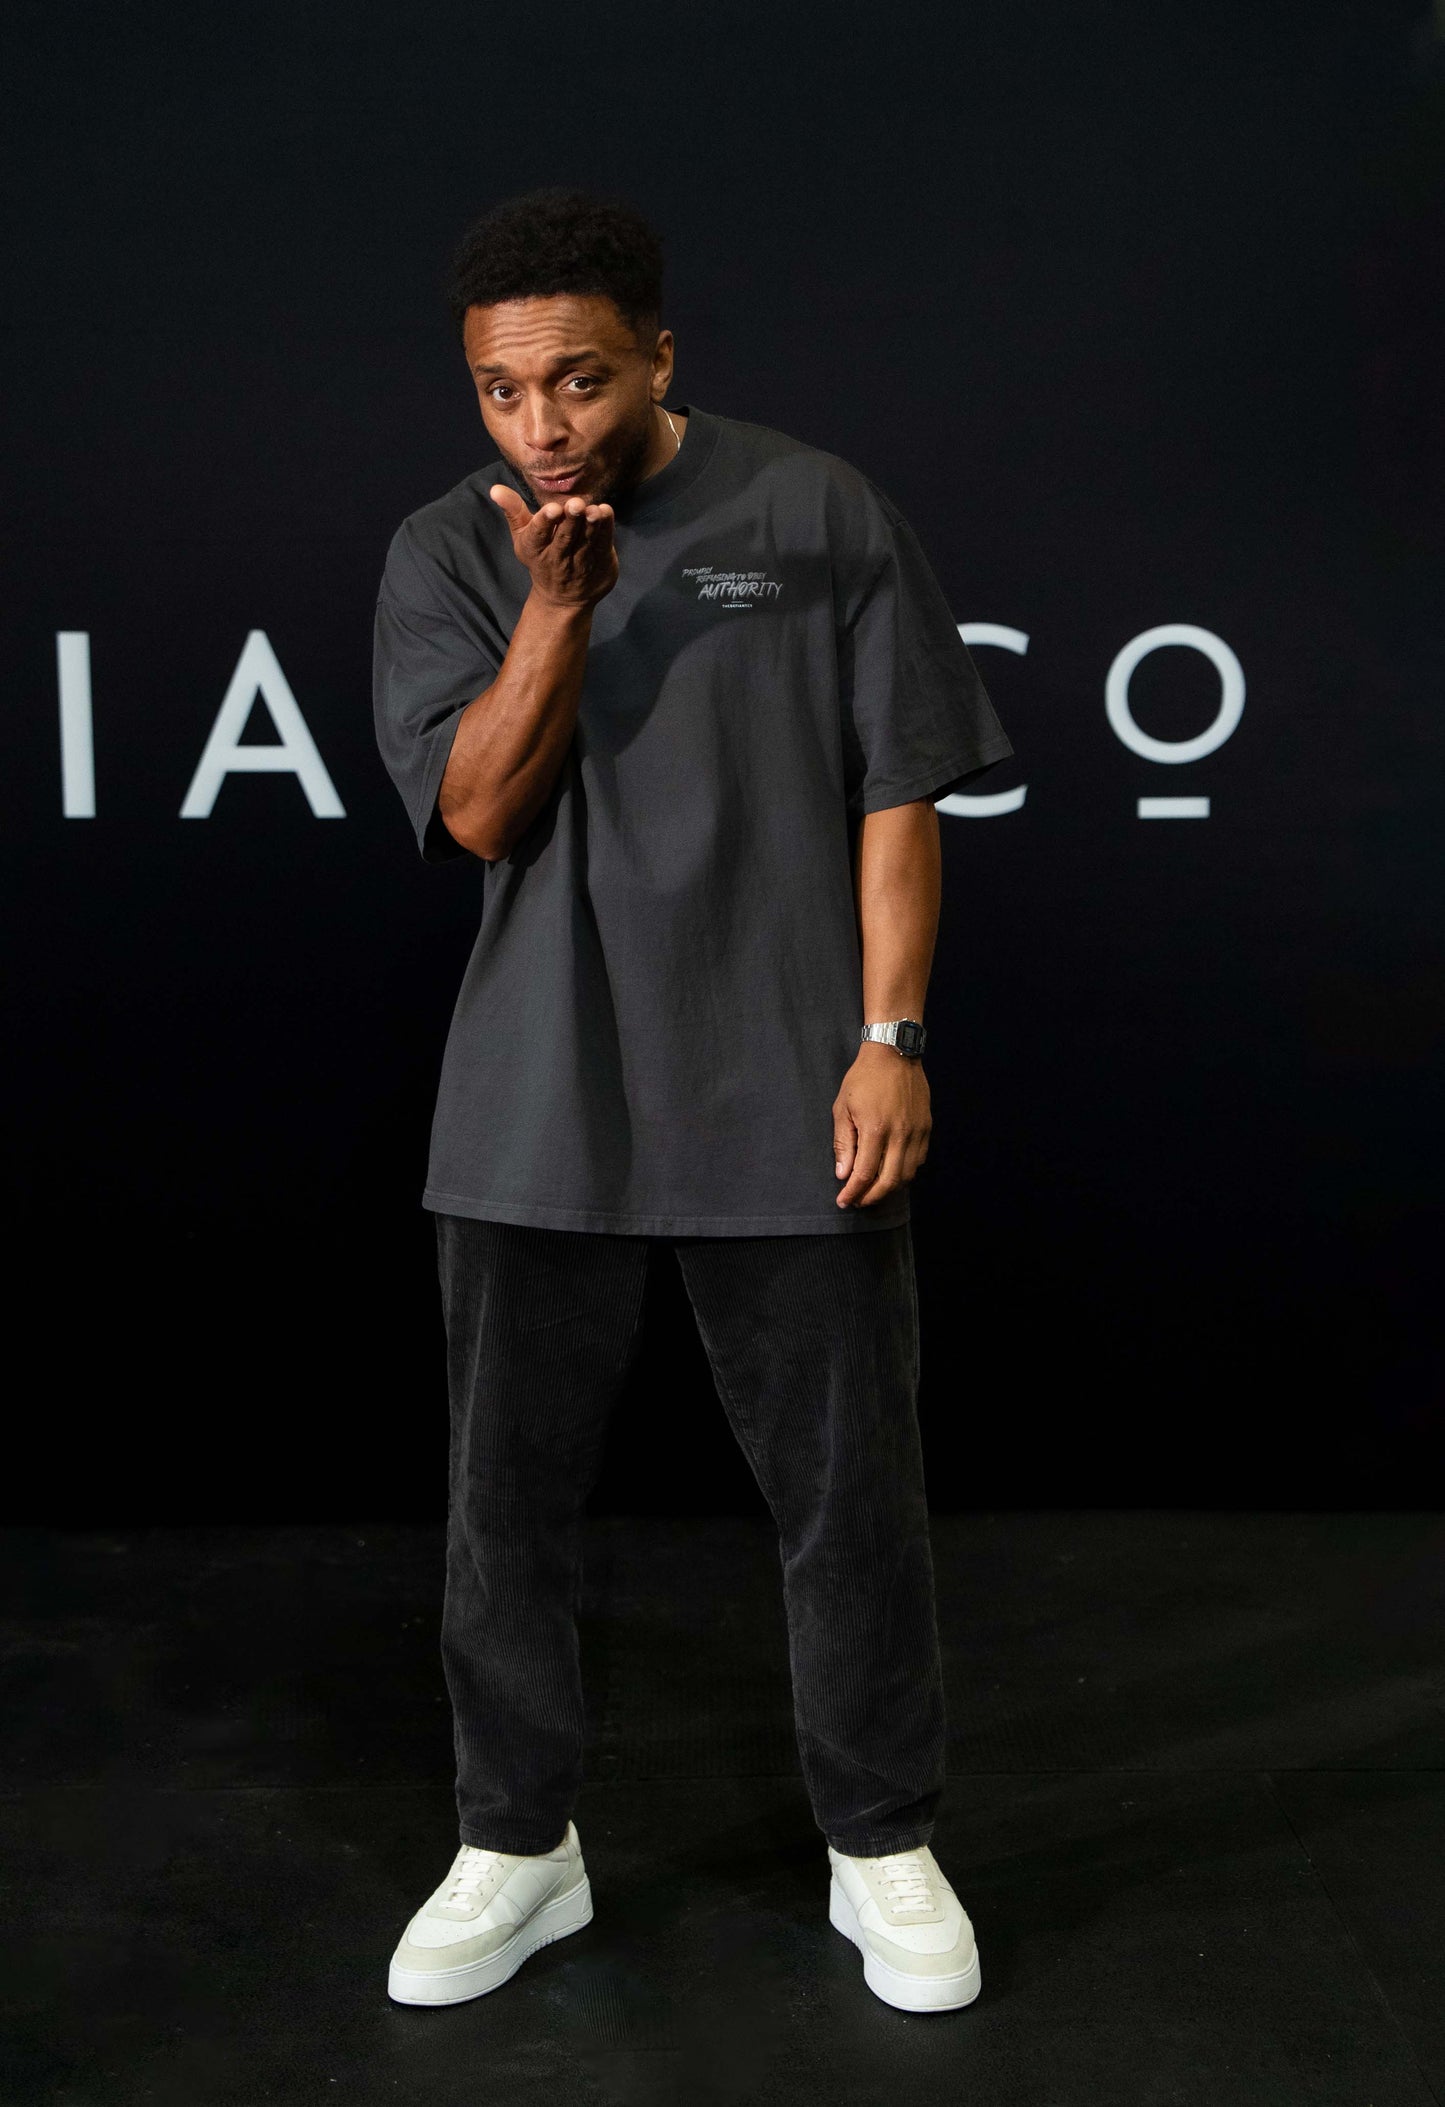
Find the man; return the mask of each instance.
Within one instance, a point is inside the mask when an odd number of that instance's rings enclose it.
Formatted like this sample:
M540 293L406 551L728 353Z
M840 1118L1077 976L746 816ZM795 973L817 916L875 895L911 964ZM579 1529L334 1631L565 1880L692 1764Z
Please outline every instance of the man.
M444 1053L424 1205L436 1213L453 1419L443 1657L454 1717L461 1846L446 1878L412 1919L391 1961L390 1996L408 2004L448 2004L497 1988L533 1950L590 1920L590 1890L572 1817L583 1760L576 1627L582 1508L636 1339L649 1249L662 1240L676 1253L723 1404L779 1526L801 1767L832 1869L829 1918L862 1951L866 1984L908 2011L965 2005L980 1987L972 1925L928 1849L944 1765L942 1693L916 1405L918 1349L909 1185L927 1155L930 1119L921 1019L940 902L937 799L1011 751L916 539L887 498L835 456L692 405L666 406L675 344L661 321L661 248L630 209L551 190L507 202L472 227L457 256L451 305L495 459L404 522L390 545L376 613L375 698L379 744L427 860L470 853L486 865L481 922Z

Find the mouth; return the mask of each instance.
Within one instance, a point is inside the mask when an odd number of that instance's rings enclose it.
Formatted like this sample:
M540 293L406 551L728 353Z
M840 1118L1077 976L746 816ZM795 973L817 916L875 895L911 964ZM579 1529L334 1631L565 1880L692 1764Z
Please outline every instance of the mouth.
M546 492L550 495L566 495L577 489L584 479L585 465L563 472L544 473L534 470L528 470L528 478L535 488Z

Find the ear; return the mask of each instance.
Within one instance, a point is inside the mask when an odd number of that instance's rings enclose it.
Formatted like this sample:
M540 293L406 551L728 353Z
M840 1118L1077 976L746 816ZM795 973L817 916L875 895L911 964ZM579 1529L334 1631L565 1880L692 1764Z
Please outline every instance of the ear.
M659 403L664 399L672 380L675 362L675 341L671 330L664 329L659 331L652 356L652 374L651 389L653 400Z

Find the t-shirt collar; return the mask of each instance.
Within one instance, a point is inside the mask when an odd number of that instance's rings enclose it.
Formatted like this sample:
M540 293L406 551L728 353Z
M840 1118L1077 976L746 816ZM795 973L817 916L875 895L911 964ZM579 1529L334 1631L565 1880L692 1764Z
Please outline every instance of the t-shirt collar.
M677 406L686 416L681 445L663 467L614 500L614 508L619 522L628 523L653 514L670 503L696 480L706 466L715 448L719 433L719 420L689 404L684 403Z

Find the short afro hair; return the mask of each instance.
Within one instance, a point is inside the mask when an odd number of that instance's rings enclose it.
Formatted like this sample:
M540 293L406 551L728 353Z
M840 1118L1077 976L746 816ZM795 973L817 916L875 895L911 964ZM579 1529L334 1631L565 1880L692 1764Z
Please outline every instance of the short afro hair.
M639 213L623 202L597 198L577 190L547 187L504 201L471 224L455 252L448 287L448 301L459 338L470 306L561 294L610 297L629 327L640 334L643 323L656 327L661 312L663 259L660 239Z

